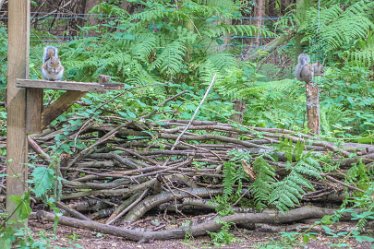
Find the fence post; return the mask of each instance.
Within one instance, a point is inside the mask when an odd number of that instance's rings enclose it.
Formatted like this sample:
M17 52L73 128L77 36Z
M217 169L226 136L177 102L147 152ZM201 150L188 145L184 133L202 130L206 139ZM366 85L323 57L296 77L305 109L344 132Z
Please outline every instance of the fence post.
M14 195L20 196L26 191L27 169L27 151L26 126L26 89L16 88L16 78L27 78L29 71L29 38L30 24L29 20L30 16L30 0L13 0L8 2L8 69L7 100L7 196L6 205L8 213L11 215L10 219L14 222L20 222L15 212L17 208L15 203L11 201L10 197Z

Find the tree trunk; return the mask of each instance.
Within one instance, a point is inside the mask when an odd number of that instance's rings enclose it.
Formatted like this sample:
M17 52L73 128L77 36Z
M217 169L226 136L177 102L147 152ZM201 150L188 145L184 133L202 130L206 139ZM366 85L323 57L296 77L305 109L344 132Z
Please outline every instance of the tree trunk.
M268 16L273 17L277 16L276 9L276 0L269 0L268 3L268 13L267 11Z
M265 0L258 0L256 1L255 14L255 26L260 30L262 27L264 23L263 18L264 20L265 10ZM255 43L254 43L256 47L260 46L261 37L260 33L258 33L255 40Z

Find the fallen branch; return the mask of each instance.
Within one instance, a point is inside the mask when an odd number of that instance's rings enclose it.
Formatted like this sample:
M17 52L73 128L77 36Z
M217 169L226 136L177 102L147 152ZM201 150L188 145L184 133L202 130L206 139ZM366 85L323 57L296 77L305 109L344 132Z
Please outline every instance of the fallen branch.
M59 223L65 225L77 228L84 228L93 231L117 236L136 241L145 242L152 240L183 239L186 235L193 236L198 236L205 235L209 232L213 232L217 231L227 222L236 224L236 225L252 223L271 224L284 224L303 221L301 220L321 218L325 215L332 215L337 210L314 207L309 207L307 206L291 210L286 213L279 213L274 211L261 213L245 213L235 214L223 217L218 217L213 220L198 224L193 224L189 226L182 226L178 228L159 231L149 231L137 228L128 229L99 223L94 221L85 221L67 217L59 217ZM45 220L53 222L55 219L55 215L45 211L38 211L37 216L39 220ZM345 215L341 220L347 219L350 217Z
M163 203L170 201L174 199L179 199L183 198L196 196L203 197L211 197L222 193L222 189L215 189L198 188L194 189L185 189L184 191L178 190L171 192L165 192L152 196L148 197L136 206L128 213L124 219L124 221L133 222L137 220L141 217L148 211L157 206Z

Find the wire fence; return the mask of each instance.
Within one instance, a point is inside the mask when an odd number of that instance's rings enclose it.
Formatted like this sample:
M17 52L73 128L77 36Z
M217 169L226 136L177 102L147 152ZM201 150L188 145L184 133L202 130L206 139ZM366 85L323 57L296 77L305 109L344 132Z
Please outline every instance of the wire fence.
M116 17L103 14L94 14L70 13L56 11L54 12L44 12L31 12L30 22L31 26L30 42L36 44L60 44L83 38L95 38L99 36L98 33L92 32L83 32L82 27L95 23L99 25L104 25L112 21L116 21ZM229 37L221 37L228 42L225 44L217 45L217 50L228 49L234 49L242 55L263 48L273 39L272 37L236 35L233 35ZM267 16L263 17L245 17L235 20L235 24L240 25L254 24L258 19L262 19L266 27L274 27L280 17L274 16ZM276 64L284 64L285 57L277 53L271 55L266 61ZM2 23L6 24L8 19L8 11L0 11L0 25ZM278 49L282 49L288 46L279 46ZM253 41L257 38L258 42Z
M63 12L55 10L57 11L45 12L41 11L37 12L31 12L31 28L30 41L36 43L41 42L45 44L50 43L63 43L78 39L87 38L93 38L97 37L97 33L93 32L82 32L81 27L94 23L98 24L99 26L112 21L116 21L116 17L104 14L100 14ZM243 49L258 49L262 48L273 39L271 37L236 35L222 38L229 38L227 44L219 45L220 49L227 47L231 48L235 47L239 49L243 52ZM238 24L254 24L257 20L261 19L266 27L273 27L276 21L281 17L275 16L254 17L250 16L248 17L242 17L234 21ZM0 11L0 22L6 23L8 19L8 11ZM258 42L254 42L254 39L258 39Z

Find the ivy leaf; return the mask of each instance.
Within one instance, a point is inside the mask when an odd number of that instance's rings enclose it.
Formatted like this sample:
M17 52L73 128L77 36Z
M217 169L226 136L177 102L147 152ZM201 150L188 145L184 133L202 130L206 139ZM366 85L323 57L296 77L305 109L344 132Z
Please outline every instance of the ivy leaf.
M40 197L44 195L48 190L52 189L54 182L55 178L54 176L54 172L52 169L43 167L38 167L36 168L35 168L32 174L34 186L33 192L35 193L36 197Z

